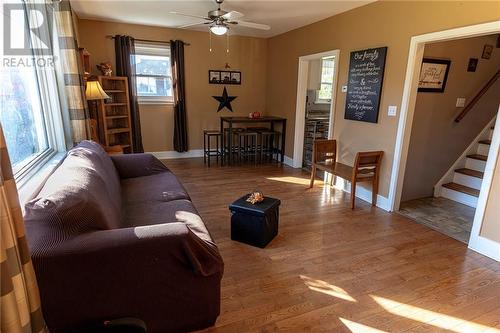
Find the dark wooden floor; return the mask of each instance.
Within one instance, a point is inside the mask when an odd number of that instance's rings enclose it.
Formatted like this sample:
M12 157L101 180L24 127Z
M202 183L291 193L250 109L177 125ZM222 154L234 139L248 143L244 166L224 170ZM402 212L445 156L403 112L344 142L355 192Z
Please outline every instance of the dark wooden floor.
M397 214L390 214L359 200L355 211L349 208L347 195L319 184L312 190L307 189L308 175L302 171L276 165L233 167L205 167L201 158L164 161L182 180L218 245L225 262L225 273L223 278L221 315L211 332L307 332L500 332L500 263L467 249L466 245ZM263 250L230 240L230 230L228 204L240 196L254 189L262 190L266 194L282 200L279 235Z

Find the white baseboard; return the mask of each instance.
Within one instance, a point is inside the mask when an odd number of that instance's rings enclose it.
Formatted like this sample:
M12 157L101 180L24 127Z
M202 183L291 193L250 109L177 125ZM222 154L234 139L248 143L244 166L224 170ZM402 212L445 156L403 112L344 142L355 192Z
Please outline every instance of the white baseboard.
M363 187L358 184L356 187L356 197L367 202L371 204L372 198L372 192L369 190ZM391 212L391 207L390 202L388 198L378 194L377 197L377 201L376 206L386 211ZM336 182L334 186L336 188L342 190L347 193L351 193L351 183L339 177L336 177Z
M189 150L188 152L180 153L176 151L167 151L151 152L147 152L153 154L156 158L161 159L167 159L190 158L196 158L203 157L203 149L195 149L193 150ZM284 164L288 166L293 167L293 159L285 155L284 160Z
M471 235L468 246L471 249L479 253L489 257L495 260L500 262L500 243L491 240L481 236L477 236L475 237Z
M203 149L197 149L193 150L189 150L188 152L180 153L176 151L167 151L153 152L149 152L159 159L169 159L188 158L192 158L203 157Z
M293 163L293 159L285 155L284 158L284 164L290 167L294 168Z

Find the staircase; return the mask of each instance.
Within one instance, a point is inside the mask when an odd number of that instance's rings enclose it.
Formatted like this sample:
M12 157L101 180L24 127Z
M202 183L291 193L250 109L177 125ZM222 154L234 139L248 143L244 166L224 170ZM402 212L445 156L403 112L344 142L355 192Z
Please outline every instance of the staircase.
M442 197L476 208L489 151L494 128L493 125L496 119L493 119L478 136L440 181L435 185L434 192L434 197Z

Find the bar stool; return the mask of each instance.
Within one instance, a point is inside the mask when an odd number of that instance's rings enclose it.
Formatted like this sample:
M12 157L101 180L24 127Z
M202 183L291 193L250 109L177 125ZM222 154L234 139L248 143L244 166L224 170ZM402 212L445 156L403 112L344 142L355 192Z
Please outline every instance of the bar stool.
M204 130L204 163L208 163L208 167L210 167L211 157L215 156L216 158L216 162L218 163L220 158L218 157L222 155L221 146L220 148L222 134L220 131L214 130ZM211 149L211 142L213 137L215 137L216 144L216 148L215 149Z
M238 128L232 128L232 132L231 145L233 147L229 147L229 128L224 128L224 139L225 147L221 148L224 150L222 150L224 157L232 158L232 155L237 155L238 153L239 148L238 143L238 133L244 131L246 129L237 127Z
M259 131L261 143L260 147L259 152L261 163L266 158L272 162L275 152L278 158L278 148L279 140L281 136L281 133L277 131L266 130L264 131Z
M258 145L258 133L255 131L240 131L237 133L238 151L238 157L240 164L242 159L242 158L249 159L247 158L253 156L254 162L257 163Z

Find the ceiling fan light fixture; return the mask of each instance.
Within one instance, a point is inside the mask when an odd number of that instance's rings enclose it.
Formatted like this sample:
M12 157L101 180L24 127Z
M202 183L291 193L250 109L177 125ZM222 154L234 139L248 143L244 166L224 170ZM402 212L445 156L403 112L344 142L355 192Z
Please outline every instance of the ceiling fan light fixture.
M210 29L213 34L220 36L226 34L228 30L228 27L222 24L216 24L211 26L210 25Z

